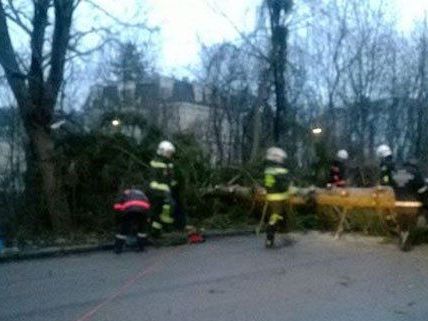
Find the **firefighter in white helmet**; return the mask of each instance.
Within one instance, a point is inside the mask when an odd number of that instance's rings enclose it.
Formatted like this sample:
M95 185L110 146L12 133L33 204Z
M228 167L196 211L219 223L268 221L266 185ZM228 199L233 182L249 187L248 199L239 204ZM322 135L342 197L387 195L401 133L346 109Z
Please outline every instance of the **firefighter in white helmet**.
M174 173L174 166L172 159L175 152L175 147L170 141L162 141L158 146L155 158L150 163L151 172L150 191L149 197L152 203L151 212L151 225L153 237L160 236L162 229L172 225L174 221L172 214L173 204L172 192L177 184Z
M266 199L270 214L266 231L266 247L271 247L274 245L275 233L277 232L279 224L285 220L284 209L285 209L284 202L289 196L288 191L290 183L289 172L284 163L287 157L286 152L280 148L276 147L272 147L267 150L265 159L266 161L266 166L264 172L264 186L267 192Z
M336 154L336 156L330 168L330 172L328 184L327 186L344 187L346 186L346 163L349 158L349 154L348 153L345 149L340 149Z
M381 159L381 185L386 185L391 186L394 190L395 196L398 201L413 203L418 201L422 203L422 206L419 210L419 217L427 219L428 217L428 188L418 164L417 160L411 159L401 164L396 165L393 160L391 149L386 145L380 145L376 151L377 156ZM411 246L410 232L414 224L410 216L404 216L400 218L400 247L404 250L409 250Z
M395 169L395 166L394 161L392 155L392 151L390 147L387 145L383 144L379 146L378 146L376 150L376 154L380 159L380 185L392 186L393 182L393 178L392 176Z

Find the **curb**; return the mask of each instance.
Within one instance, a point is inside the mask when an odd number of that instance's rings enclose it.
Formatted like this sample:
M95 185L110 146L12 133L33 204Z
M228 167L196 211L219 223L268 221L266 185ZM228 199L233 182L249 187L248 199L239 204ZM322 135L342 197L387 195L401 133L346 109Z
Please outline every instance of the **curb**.
M50 247L42 249L10 253L5 253L0 255L0 264L10 262L25 260L30 260L48 258L70 255L77 254L81 254L102 251L113 250L113 243L104 243L106 244L88 245L81 245L61 247Z
M70 255L106 251L111 251L113 248L113 242L108 242L92 245L81 245L58 247L50 247L41 249L10 253L6 253L0 254L0 264L10 262L58 257ZM227 237L244 236L254 234L254 228L249 229L218 230L211 230L204 232L205 239L213 239ZM179 233L169 235L150 246L160 247L175 246L187 244L187 236Z
M245 228L247 229L231 230L211 230L204 233L205 238L207 239L218 238L226 237L245 236L255 234L255 228Z

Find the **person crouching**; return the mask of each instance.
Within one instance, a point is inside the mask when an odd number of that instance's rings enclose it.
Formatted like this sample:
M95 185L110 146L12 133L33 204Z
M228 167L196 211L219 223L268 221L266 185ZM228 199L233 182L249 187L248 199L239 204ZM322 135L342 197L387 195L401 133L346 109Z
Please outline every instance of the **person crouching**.
M144 251L145 246L147 243L147 235L149 228L148 218L147 214L151 206L150 202L144 192L136 188L132 188L126 190L119 195L113 207L116 212L117 233L115 236L114 252L118 254L122 252L123 247L126 241L128 235L130 235L132 230L135 225L137 226L137 245L139 251Z

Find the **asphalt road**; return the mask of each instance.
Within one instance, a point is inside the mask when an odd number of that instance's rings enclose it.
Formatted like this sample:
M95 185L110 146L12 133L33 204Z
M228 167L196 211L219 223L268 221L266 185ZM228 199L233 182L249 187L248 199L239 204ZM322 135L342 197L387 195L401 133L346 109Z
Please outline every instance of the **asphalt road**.
M172 320L223 321L257 320L364 321L401 320L428 321L428 246L420 246L408 253L399 252L393 244L382 244L376 239L346 236L344 240L334 241L331 236L312 233L307 235L291 235L281 248L270 250L263 249L263 240L254 236L219 239L200 245L153 249L143 254L128 252L118 256L106 252L101 253L5 264L0 265L0 320L105 321L136 321L143 320L166 321Z

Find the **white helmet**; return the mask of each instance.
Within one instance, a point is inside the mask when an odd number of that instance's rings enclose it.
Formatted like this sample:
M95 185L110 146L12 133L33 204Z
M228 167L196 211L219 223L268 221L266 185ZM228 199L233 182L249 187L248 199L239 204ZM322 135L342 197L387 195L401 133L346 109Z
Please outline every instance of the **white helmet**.
M347 151L343 149L337 152L336 157L341 160L347 160L349 157L349 155Z
M173 144L171 142L167 141L162 141L158 146L157 153L158 155L169 158L175 153L175 148Z
M392 153L391 149L388 145L384 144L378 146L376 150L376 155L379 157L384 158L388 156L392 155Z
M277 147L272 147L268 149L266 153L266 160L268 160L277 163L283 163L287 156L286 152L282 149Z

